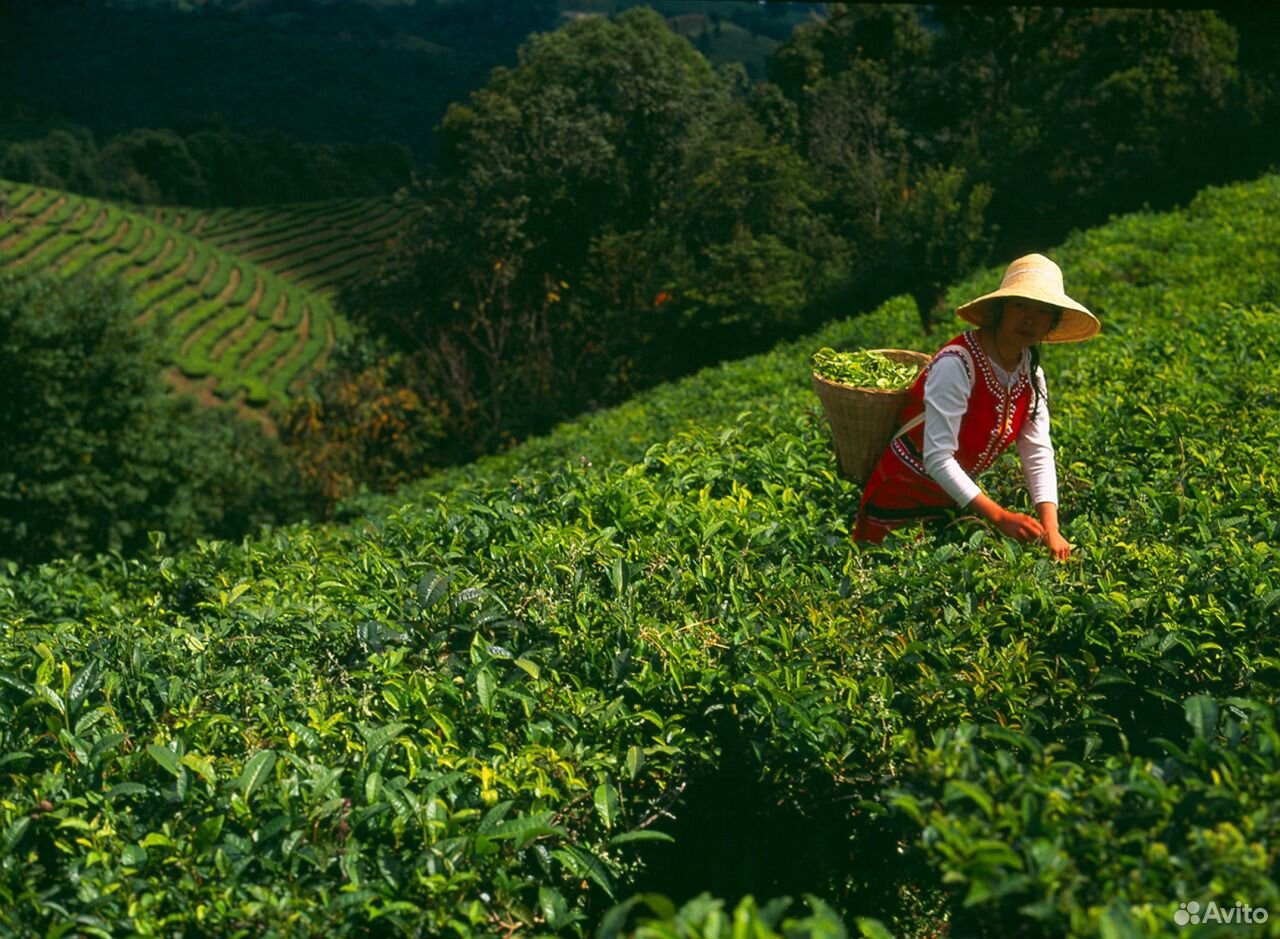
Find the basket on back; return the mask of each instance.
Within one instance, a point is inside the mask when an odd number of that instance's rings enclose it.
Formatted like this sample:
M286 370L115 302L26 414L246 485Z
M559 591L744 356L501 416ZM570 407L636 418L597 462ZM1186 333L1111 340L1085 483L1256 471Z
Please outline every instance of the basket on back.
M884 389L852 386L834 382L814 373L812 379L814 389L821 400L826 417L832 429L834 446L841 475L860 483L865 482L890 441L897 425L897 419L907 400L908 388ZM875 351L900 364L914 364L923 369L931 358L928 354L905 350L883 349Z

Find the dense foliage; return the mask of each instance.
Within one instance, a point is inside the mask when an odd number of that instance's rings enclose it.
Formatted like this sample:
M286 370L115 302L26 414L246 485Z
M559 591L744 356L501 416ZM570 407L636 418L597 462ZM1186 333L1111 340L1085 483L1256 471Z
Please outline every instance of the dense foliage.
M512 452L357 507L345 526L300 527L182 552L57 564L0 579L0 616L10 624L0 645L0 920L11 933L290 935L586 933L605 926L607 935L839 934L839 922L867 936L1173 936L1179 903L1245 903L1275 909L1280 782L1275 717L1280 669L1269 627L1280 599L1276 559L1280 395L1267 368L1280 354L1275 288L1280 179L1207 192L1181 214L1128 216L1050 252L1105 327L1096 340L1047 352L1069 564L1001 539L970 518L859 553L847 540L859 490L839 478L807 372L813 348L924 347L912 301L905 298L754 359L709 370ZM984 482L1002 502L1021 498L1017 463L1003 461ZM1000 272L991 268L953 288L953 301L987 291ZM763 898L811 894L807 908Z
M266 522L301 513L306 498L282 462L280 449L257 426L198 405L193 398L174 395L162 376L156 342L133 324L136 312L122 286L85 277L66 278L0 273L0 440L0 560L27 561L114 549L134 550L146 544L149 530L164 530L183 542L200 535L234 536Z
M999 257L1051 243L1074 227L1096 223L1118 209L1185 199L1206 182L1235 178L1268 166L1267 122L1277 103L1275 88L1261 68L1241 69L1241 47L1275 46L1274 28L1243 34L1213 11L967 6L944 4L924 9L883 5L837 7L828 21L802 28L773 58L771 77L800 110L798 147L829 173L849 225L874 232L916 198L903 173L947 166L991 190L986 222L995 227ZM956 232L911 226L934 257L912 256L912 268L941 274L943 285L968 267L948 243ZM898 237L890 236L883 245L891 252Z
M304 3L293 0L188 4L97 0L76 4L7 3L0 7L0 33L24 38L0 64L0 127L6 140L37 139L65 124L87 128L100 143L143 128L171 129L184 137L190 131L226 131L229 138L266 144L273 139L310 148L301 165L319 167L325 150L383 140L410 151L416 163L425 163L435 152L431 134L448 104L483 83L491 67L513 60L515 47L531 30L553 28L556 14L549 0L530 0L519 4L425 0L414 4ZM271 163L245 166L240 184L258 192L267 177L287 167Z
M410 3L203 2L199 3L95 0L79 4L9 3L0 8L0 34L23 37L0 64L0 177L107 199L207 206L235 206L390 193L409 183L412 170L429 164L437 153L434 132L447 107L484 83L493 66L512 64L516 48L531 32L556 28L558 10L598 10L604 14L635 4L635 0L499 3L426 0ZM656 6L714 62L742 61L756 78L764 78L767 54L807 14L807 7L659 1Z
M847 261L806 199L806 168L794 153L772 141L741 94L741 72L719 74L651 10L630 10L613 20L587 19L529 40L515 69L497 69L486 87L450 109L441 126L440 174L427 185L420 222L380 273L343 290L343 305L407 359L403 379L446 430L447 446L422 453L422 462L439 463L492 450L584 408L621 398L658 376L683 372L704 361L708 347L727 357L764 344L801 321L809 298L833 285Z
M414 162L405 147L387 142L358 145L304 143L271 132L253 135L219 126L180 134L170 129L142 128L115 134L99 143L87 128L62 126L38 137L0 143L0 177L133 204L179 204L193 206L233 206L388 194L410 183Z

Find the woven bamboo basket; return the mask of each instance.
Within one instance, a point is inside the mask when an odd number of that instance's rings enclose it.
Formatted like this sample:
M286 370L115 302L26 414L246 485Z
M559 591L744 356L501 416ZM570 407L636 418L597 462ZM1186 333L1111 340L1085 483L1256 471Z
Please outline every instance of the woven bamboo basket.
M889 443L897 425L897 419L907 399L908 389L891 390L851 386L830 381L814 373L812 377L813 386L822 403L826 417L831 427L839 471L843 476L859 483L865 482ZM916 364L922 368L931 358L928 354L905 350L881 349L873 350L901 364Z

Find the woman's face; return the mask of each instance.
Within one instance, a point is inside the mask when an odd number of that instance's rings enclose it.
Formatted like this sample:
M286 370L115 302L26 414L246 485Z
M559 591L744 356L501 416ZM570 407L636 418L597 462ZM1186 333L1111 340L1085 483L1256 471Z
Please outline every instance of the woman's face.
M1052 329L1058 318L1059 311L1056 306L1038 301L1021 298L1012 298L1006 301L997 329L997 335L1007 344L1015 344L1020 348L1026 348L1044 339Z

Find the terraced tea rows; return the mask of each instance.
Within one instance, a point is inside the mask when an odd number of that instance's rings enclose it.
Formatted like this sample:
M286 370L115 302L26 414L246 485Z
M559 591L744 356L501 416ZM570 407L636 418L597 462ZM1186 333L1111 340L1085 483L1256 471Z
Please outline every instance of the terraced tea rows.
M346 199L293 205L203 210L170 207L153 210L151 216L156 220L265 267L302 286L319 291L331 291L343 281L375 264L389 240L398 236L413 211L407 204L388 199Z
M85 270L122 277L140 306L140 320L158 325L168 361L197 389L256 408L284 398L322 364L335 342L350 331L324 294L307 289L269 269L196 236L117 205L54 190L0 181L0 191L9 206L0 233L0 267L31 267L69 274Z

